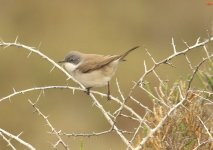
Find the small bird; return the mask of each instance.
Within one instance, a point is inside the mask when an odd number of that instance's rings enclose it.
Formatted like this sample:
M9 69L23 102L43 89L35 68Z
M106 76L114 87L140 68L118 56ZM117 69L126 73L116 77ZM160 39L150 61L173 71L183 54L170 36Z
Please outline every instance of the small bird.
M87 94L89 95L90 93L90 89L94 87L100 87L108 85L108 100L110 100L110 87L109 82L116 71L119 63L120 62L125 60L124 58L131 52L139 47L140 46L136 46L120 55L107 55L107 56L95 54L87 54L76 51L72 51L67 54L64 60L57 62L59 63L63 63L63 65L67 72L78 81L83 85L84 85L87 90Z

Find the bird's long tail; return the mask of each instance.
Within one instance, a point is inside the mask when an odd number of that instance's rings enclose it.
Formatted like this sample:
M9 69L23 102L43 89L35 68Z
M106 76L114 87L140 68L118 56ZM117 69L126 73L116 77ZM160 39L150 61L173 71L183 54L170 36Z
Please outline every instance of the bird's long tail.
M124 61L124 59L129 53L138 48L140 47L138 46L136 46L132 48L124 53L125 54L120 55L120 58L118 58L122 61Z

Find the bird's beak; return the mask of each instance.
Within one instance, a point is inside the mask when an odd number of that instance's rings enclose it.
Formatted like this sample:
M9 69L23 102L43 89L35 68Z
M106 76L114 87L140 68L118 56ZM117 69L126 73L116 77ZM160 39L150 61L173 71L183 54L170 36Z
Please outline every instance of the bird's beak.
M63 60L62 61L58 61L58 63L65 63L67 61Z

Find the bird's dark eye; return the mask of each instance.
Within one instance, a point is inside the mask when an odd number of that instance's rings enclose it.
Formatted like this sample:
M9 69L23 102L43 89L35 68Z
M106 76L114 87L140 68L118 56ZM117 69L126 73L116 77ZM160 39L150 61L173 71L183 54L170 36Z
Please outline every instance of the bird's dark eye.
M73 64L78 64L80 61L80 57L76 55L74 55L70 56L68 59L67 57L67 61Z
M73 62L74 60L75 59L71 58L67 60L70 62Z

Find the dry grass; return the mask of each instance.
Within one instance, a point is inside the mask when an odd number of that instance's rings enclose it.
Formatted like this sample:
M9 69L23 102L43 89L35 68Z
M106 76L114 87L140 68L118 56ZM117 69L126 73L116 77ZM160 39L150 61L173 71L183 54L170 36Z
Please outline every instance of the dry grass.
M206 71L200 72L199 76L202 82L205 87L201 90L192 90L188 91L186 85L189 83L186 81L179 81L170 88L168 88L168 85L161 85L159 88L159 92L166 102L166 103L170 105L174 105L178 103L180 98L180 93L177 87L178 84L183 94L187 94L187 99L178 110L177 108L171 115L167 117L167 120L164 124L146 143L143 149L146 150L157 150L161 149L166 150L166 149L179 150L193 150L191 149L209 150L213 149L212 133L213 129L213 117L212 113L213 109L212 105L213 95L212 90L213 92L213 67L209 67ZM167 115L168 111L168 108L162 105L155 103L153 108L154 112L146 117L149 122L149 125L153 128L159 124L163 117ZM142 139L147 136L147 129L143 128L140 135L138 137L138 141L136 141L135 146L137 146Z

